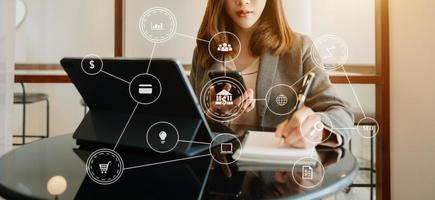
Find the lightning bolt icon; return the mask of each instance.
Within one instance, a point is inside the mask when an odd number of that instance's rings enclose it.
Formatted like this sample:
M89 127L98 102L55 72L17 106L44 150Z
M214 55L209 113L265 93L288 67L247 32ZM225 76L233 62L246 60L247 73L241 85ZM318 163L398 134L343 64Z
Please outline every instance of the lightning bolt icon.
M333 57L333 52L332 54L331 50L335 50L336 48L336 46L331 46L333 47L326 48L326 52L327 50L328 55L323 56L323 59L327 59L328 58Z

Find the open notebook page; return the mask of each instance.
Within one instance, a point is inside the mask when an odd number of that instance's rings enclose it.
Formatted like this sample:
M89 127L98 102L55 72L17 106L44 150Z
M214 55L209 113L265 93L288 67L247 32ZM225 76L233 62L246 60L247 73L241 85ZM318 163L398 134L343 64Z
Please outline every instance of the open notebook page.
M239 160L240 162L257 163L285 164L293 164L299 159L305 157L310 157L318 160L317 154L313 148L303 149L296 148L292 148L282 142L282 138L276 138L273 132L249 131L246 137L242 146L242 150L238 149L235 153L233 157L236 158L241 154ZM310 163L302 163L298 162L298 164L312 164Z

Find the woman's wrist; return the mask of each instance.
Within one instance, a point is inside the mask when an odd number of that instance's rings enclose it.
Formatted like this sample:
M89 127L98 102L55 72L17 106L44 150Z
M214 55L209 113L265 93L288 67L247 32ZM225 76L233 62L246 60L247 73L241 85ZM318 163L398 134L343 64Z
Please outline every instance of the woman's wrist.
M330 147L338 147L342 145L342 140L341 136L336 133L333 132L325 128L322 133L322 141L318 145Z

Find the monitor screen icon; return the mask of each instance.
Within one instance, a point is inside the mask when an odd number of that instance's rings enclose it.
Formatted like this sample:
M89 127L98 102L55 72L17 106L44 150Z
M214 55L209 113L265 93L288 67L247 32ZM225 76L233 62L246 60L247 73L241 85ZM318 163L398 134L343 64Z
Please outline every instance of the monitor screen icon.
M231 143L222 143L220 147L221 147L220 149L220 153L223 154L233 154L233 144Z

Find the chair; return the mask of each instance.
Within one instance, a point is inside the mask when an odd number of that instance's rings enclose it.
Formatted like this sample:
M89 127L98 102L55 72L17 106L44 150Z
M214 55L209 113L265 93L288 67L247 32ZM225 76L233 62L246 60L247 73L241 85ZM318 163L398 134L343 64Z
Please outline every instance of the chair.
M374 136L373 138L374 132L375 127L376 129L376 124L374 123L361 123L360 126L368 126L372 127L370 130L370 167L360 167L359 170L362 171L369 171L370 173L370 183L364 183L358 184L360 183L354 183L350 185L347 192L349 192L352 187L369 187L370 189L370 199L373 199L373 190L376 186L376 183L374 183L374 175L376 171L374 167ZM364 115L360 112L354 112L355 120L354 125L357 126L359 121L364 118ZM352 140L350 140L349 143L349 151L352 152ZM368 118L369 117L374 118L374 114L369 114Z
M22 139L22 143L14 144L12 145L22 145L26 144L26 138L48 138L49 136L49 98L47 94L41 93L26 93L25 87L23 83L20 83L22 89L22 93L14 93L14 104L22 104L23 106L23 111L22 115L23 117L22 130L22 134L20 135L13 135L13 137L21 137ZM41 101L46 101L46 135L26 135L26 106L27 104L31 104L39 102L43 102Z

